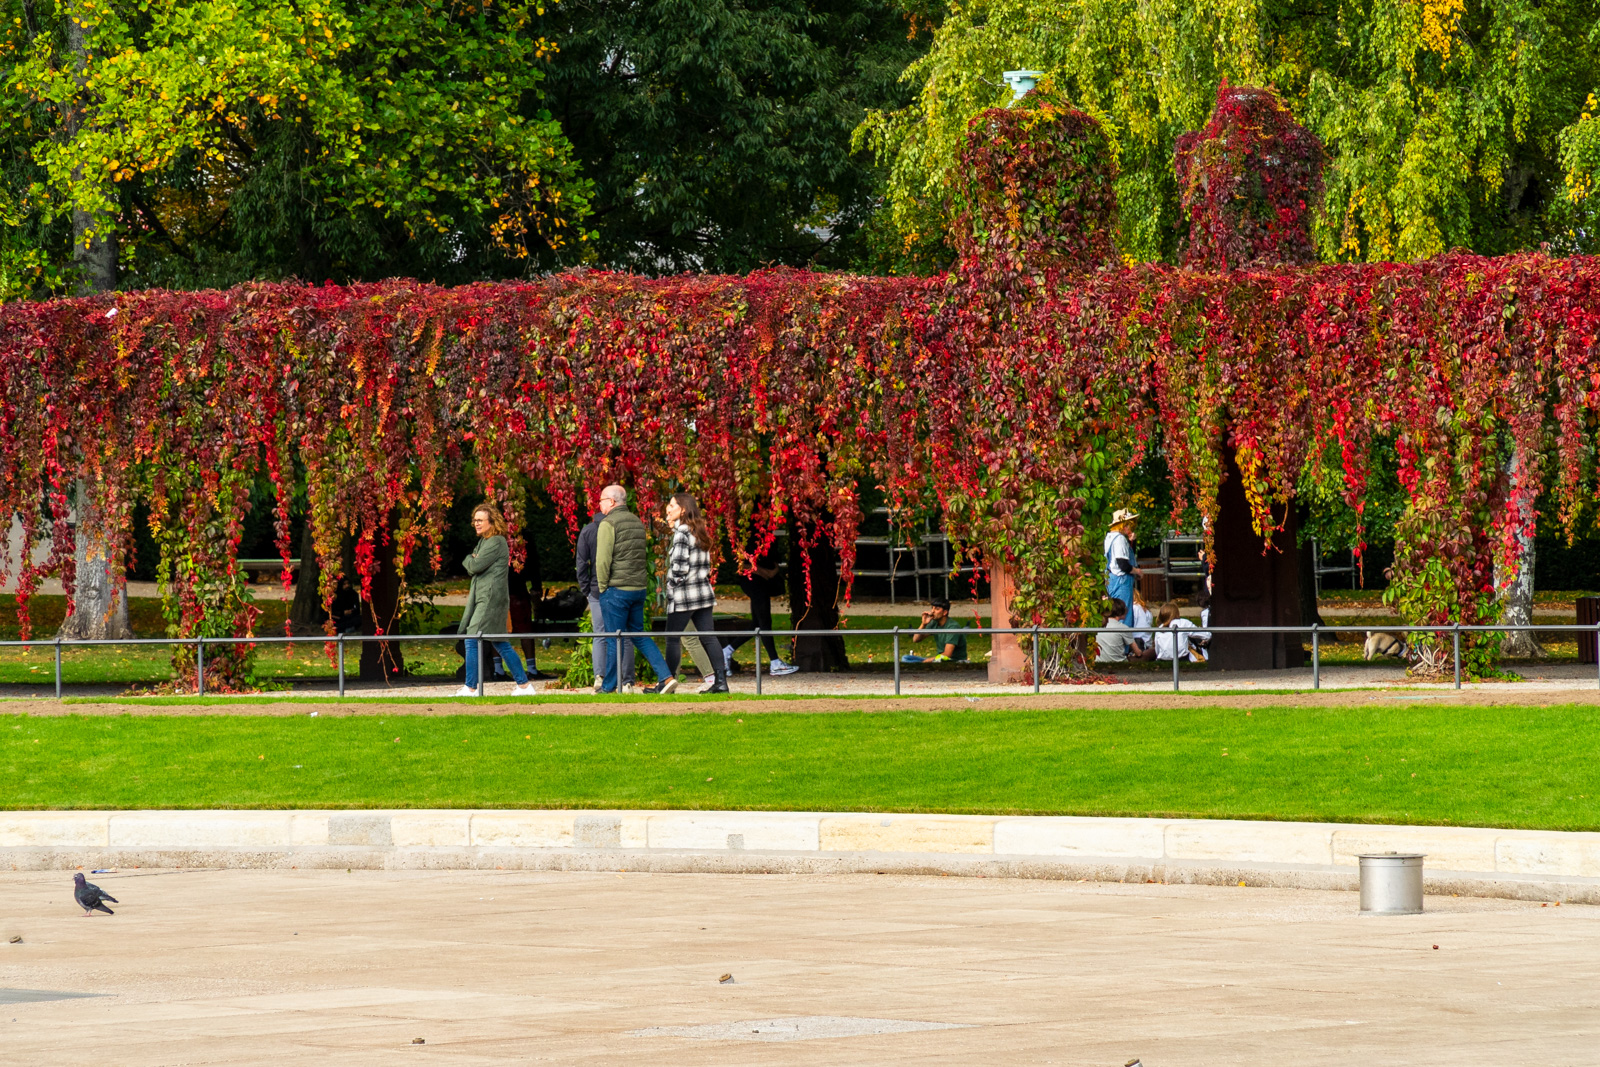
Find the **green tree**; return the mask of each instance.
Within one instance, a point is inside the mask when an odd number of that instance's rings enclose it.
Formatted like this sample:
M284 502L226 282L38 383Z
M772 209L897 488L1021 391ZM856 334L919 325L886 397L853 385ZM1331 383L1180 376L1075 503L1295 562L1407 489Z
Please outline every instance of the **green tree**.
M1321 139L1329 155L1315 237L1323 259L1418 259L1461 246L1492 254L1550 239L1575 250L1594 246L1597 239L1583 193L1600 165L1599 136L1580 124L1585 98L1600 85L1600 2L1589 0L1342 0L1324 6L1285 0L975 0L944 17L929 52L905 72L919 96L908 108L875 110L857 132L857 143L873 150L890 169L888 193L897 233L908 249L942 235L949 179L969 117L1010 97L998 76L1005 69L1028 67L1046 72L1055 91L1107 125L1118 153L1122 252L1132 260L1168 259L1175 250L1178 197L1173 178L1173 142L1205 121L1221 80L1274 87L1299 119Z
M545 85L550 105L594 185L591 247L583 250L601 264L653 273L690 269L739 273L770 264L845 266L860 259L863 225L878 205L882 175L869 158L850 152L850 133L870 109L909 105L913 94L898 81L903 68L925 50L929 36L887 0L563 0L539 22L540 33L559 43ZM571 257L559 250L545 258L555 263Z
M73 244L100 237L118 241L124 286L204 286L258 277L355 278L411 273L449 282L528 269L542 248L580 242L588 192L564 136L539 101L543 59L552 48L533 26L543 9L535 3L450 0L0 0L6 26L0 44L0 209L9 224L0 253L0 296L63 287Z

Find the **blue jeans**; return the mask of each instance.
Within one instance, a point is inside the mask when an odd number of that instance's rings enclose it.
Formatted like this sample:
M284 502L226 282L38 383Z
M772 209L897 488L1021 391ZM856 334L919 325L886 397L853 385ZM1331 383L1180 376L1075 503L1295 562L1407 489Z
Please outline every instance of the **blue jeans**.
M604 618L604 630L609 631L639 632L644 629L643 607L646 596L645 590L622 590L611 586L601 593L599 599ZM660 650L653 640L642 636L623 640L624 649L629 639L644 656L659 681L672 677ZM602 692L615 692L618 687L617 671L619 656L609 655L605 671ZM614 649L616 639L607 639L607 643Z
M490 642L510 671L517 685L524 685L528 680L521 660L510 641L491 641ZM465 687L477 689L480 657L477 638L465 638L466 662Z
M1107 580L1107 597L1122 600L1130 620L1133 604L1133 595L1136 583L1136 576L1132 575L1109 574Z
M610 659L615 651L615 642L596 637L592 641L592 662L594 681L599 684L606 676ZM590 596L588 600L592 630L598 635L606 629L604 615L598 596ZM623 684L632 684L634 680L634 660L632 656L625 656L621 668Z

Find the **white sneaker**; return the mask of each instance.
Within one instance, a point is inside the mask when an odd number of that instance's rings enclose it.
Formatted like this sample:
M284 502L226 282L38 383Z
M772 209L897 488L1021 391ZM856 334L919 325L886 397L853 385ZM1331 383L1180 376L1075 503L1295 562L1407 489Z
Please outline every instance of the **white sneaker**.
M781 676L796 673L799 669L796 665L788 664L780 658L772 661L770 665L769 673L773 676Z
M619 693L626 695L637 695L639 691L637 686L633 683L626 683L620 686Z
M695 692L698 694L705 694L710 692L715 688L716 684L715 675L704 679L702 683Z
M456 697L477 697L479 694L477 690L463 685L453 695Z
M536 689L531 681L513 688L511 695L514 697L520 697L536 695Z

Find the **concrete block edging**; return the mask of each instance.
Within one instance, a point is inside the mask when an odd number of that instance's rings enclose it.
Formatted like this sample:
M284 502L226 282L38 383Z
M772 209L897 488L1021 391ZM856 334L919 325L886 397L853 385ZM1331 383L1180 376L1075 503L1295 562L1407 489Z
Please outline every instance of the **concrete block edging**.
M1477 894L1600 900L1600 833L1227 820L723 811L465 810L292 811L284 810L0 812L0 864L15 869L51 869L84 865L244 867L329 866L756 871L892 871L1131 881L1210 881L1353 888L1359 853L1388 850L1425 852L1431 887L1448 885Z

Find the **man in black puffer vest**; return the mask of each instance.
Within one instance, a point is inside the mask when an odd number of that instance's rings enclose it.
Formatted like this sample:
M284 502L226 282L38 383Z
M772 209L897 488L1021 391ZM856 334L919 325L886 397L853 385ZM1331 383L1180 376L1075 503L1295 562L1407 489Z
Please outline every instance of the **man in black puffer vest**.
M595 584L606 630L640 633L644 630L644 604L648 582L647 534L643 522L627 508L625 490L619 485L609 485L602 491L600 505L602 516L597 528L594 561ZM649 637L635 636L631 640L635 648L642 652L659 681L644 691L651 693L671 693L678 685L658 647ZM607 662L599 693L612 693L619 690L618 663ZM623 656L609 656L608 661L626 658L626 638Z

